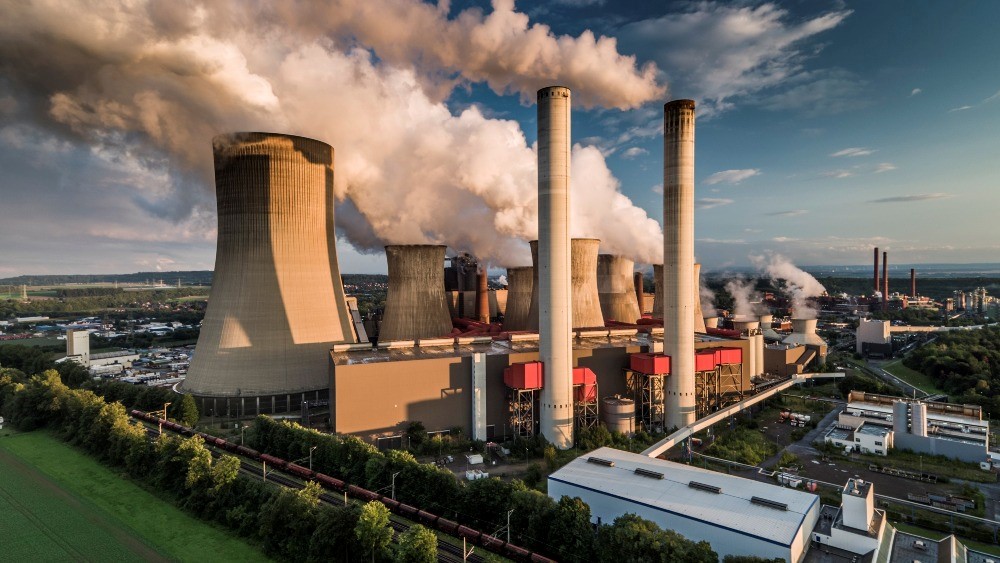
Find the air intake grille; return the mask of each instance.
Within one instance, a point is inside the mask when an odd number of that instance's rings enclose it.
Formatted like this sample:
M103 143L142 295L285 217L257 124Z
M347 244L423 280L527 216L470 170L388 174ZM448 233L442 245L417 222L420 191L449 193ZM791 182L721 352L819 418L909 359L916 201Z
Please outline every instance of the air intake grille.
M641 468L635 468L634 473L637 475L657 479L663 479L664 475L661 473Z
M787 511L788 509L787 504L759 497L753 496L751 499L751 503L778 510Z
M721 494L721 488L716 486L702 483L695 481L690 481L688 485L691 488L713 493L717 494Z
M614 461L596 457L588 457L588 462L605 466L610 467L614 467L615 465Z

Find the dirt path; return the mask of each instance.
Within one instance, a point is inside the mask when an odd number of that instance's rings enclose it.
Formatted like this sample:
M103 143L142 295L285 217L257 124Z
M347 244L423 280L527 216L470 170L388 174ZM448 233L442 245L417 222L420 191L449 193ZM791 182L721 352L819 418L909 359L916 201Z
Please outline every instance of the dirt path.
M9 452L0 447L0 467L10 470L41 490L56 498L70 509L84 516L90 524L106 532L140 560L149 562L164 563L170 560L141 541L128 530L105 518L92 507L87 505L35 468ZM9 493L0 489L0 494L23 515L70 555L75 560L87 560L83 553L62 538L58 530L54 529L18 499Z

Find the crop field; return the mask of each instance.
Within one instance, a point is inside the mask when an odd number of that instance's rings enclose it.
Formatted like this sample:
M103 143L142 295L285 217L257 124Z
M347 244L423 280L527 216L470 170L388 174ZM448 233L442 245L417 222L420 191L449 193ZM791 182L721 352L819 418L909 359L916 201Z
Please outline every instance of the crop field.
M197 561L209 557L215 560L262 561L268 560L259 550L224 531L196 519L43 431L24 433L10 431L9 426L0 432L0 530L4 530L1 559L14 561L99 560L130 561Z

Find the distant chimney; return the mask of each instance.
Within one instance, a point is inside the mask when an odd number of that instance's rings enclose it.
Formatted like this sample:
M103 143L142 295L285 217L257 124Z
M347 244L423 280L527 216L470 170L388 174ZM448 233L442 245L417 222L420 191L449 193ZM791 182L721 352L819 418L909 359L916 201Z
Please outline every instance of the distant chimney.
M883 296L882 307L884 312L888 310L889 289L888 274L888 269L887 252L883 252L882 259L882 265L883 269L882 278L883 290L882 292Z
M873 293L879 293L881 289L879 274L879 248L875 246L874 251L874 272L873 276L874 282L874 288Z
M910 296L914 298L918 297L917 296L916 283L916 276L915 269L911 267L910 272Z
M488 323L490 320L489 297L487 273L484 267L477 275L476 298L476 311L477 319L481 322Z

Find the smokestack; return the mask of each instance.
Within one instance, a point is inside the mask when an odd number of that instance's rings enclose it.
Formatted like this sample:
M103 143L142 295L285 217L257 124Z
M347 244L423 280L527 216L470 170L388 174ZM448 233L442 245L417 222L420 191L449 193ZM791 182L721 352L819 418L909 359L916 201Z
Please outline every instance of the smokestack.
M663 313L663 264L653 264L654 282L654 295L652 315L654 317L661 317Z
M706 333L706 326L701 305L700 276L701 265L698 263L694 263L694 294L693 298L694 302L694 331L701 333Z
M665 406L668 426L681 428L695 421L694 306L694 184L695 102L691 100L674 100L664 105L664 262L663 287L664 353L671 357L671 376L667 378Z
M882 259L882 265L883 269L882 278L883 289L882 294L882 308L884 312L888 310L889 285L888 278L888 269L887 252L883 252Z
M916 283L916 276L915 269L911 267L910 272L910 296L914 298L918 297L917 296Z
M481 322L488 323L490 319L489 298L487 272L483 269L477 273L476 300L476 311L477 319Z
M333 149L326 143L297 136L268 133L236 133L213 138L218 219L217 255L210 298L190 370L181 387L184 392L204 397L259 397L328 389L329 349L336 343L356 343L345 299L336 253L332 179L333 175Z
M644 279L642 272L635 272L633 275L633 282L637 305L641 316L642 313L645 309Z
M632 275L634 264L632 260L618 255L600 254L598 258L597 267L597 282L599 294L599 302L603 319L612 319L620 322L633 323L642 316L636 295ZM642 278L638 278L640 285Z
M542 435L558 449L565 450L573 447L572 340L572 321L573 317L570 230L569 225L570 187L571 112L570 89L554 86L539 90L537 95L538 157L538 288L540 347L539 356L544 368L544 384L540 399L540 430Z
M874 288L873 293L879 293L881 289L879 274L879 248L875 246L874 251L874 273L873 277L874 281Z
M504 320L503 329L507 331L515 331L530 330L529 317L533 284L534 267L507 268L508 291L507 302Z
M385 247L389 281L385 310L379 334L379 342L439 337L450 333L453 328L444 289L444 272L442 267L446 247L442 245L390 245Z

